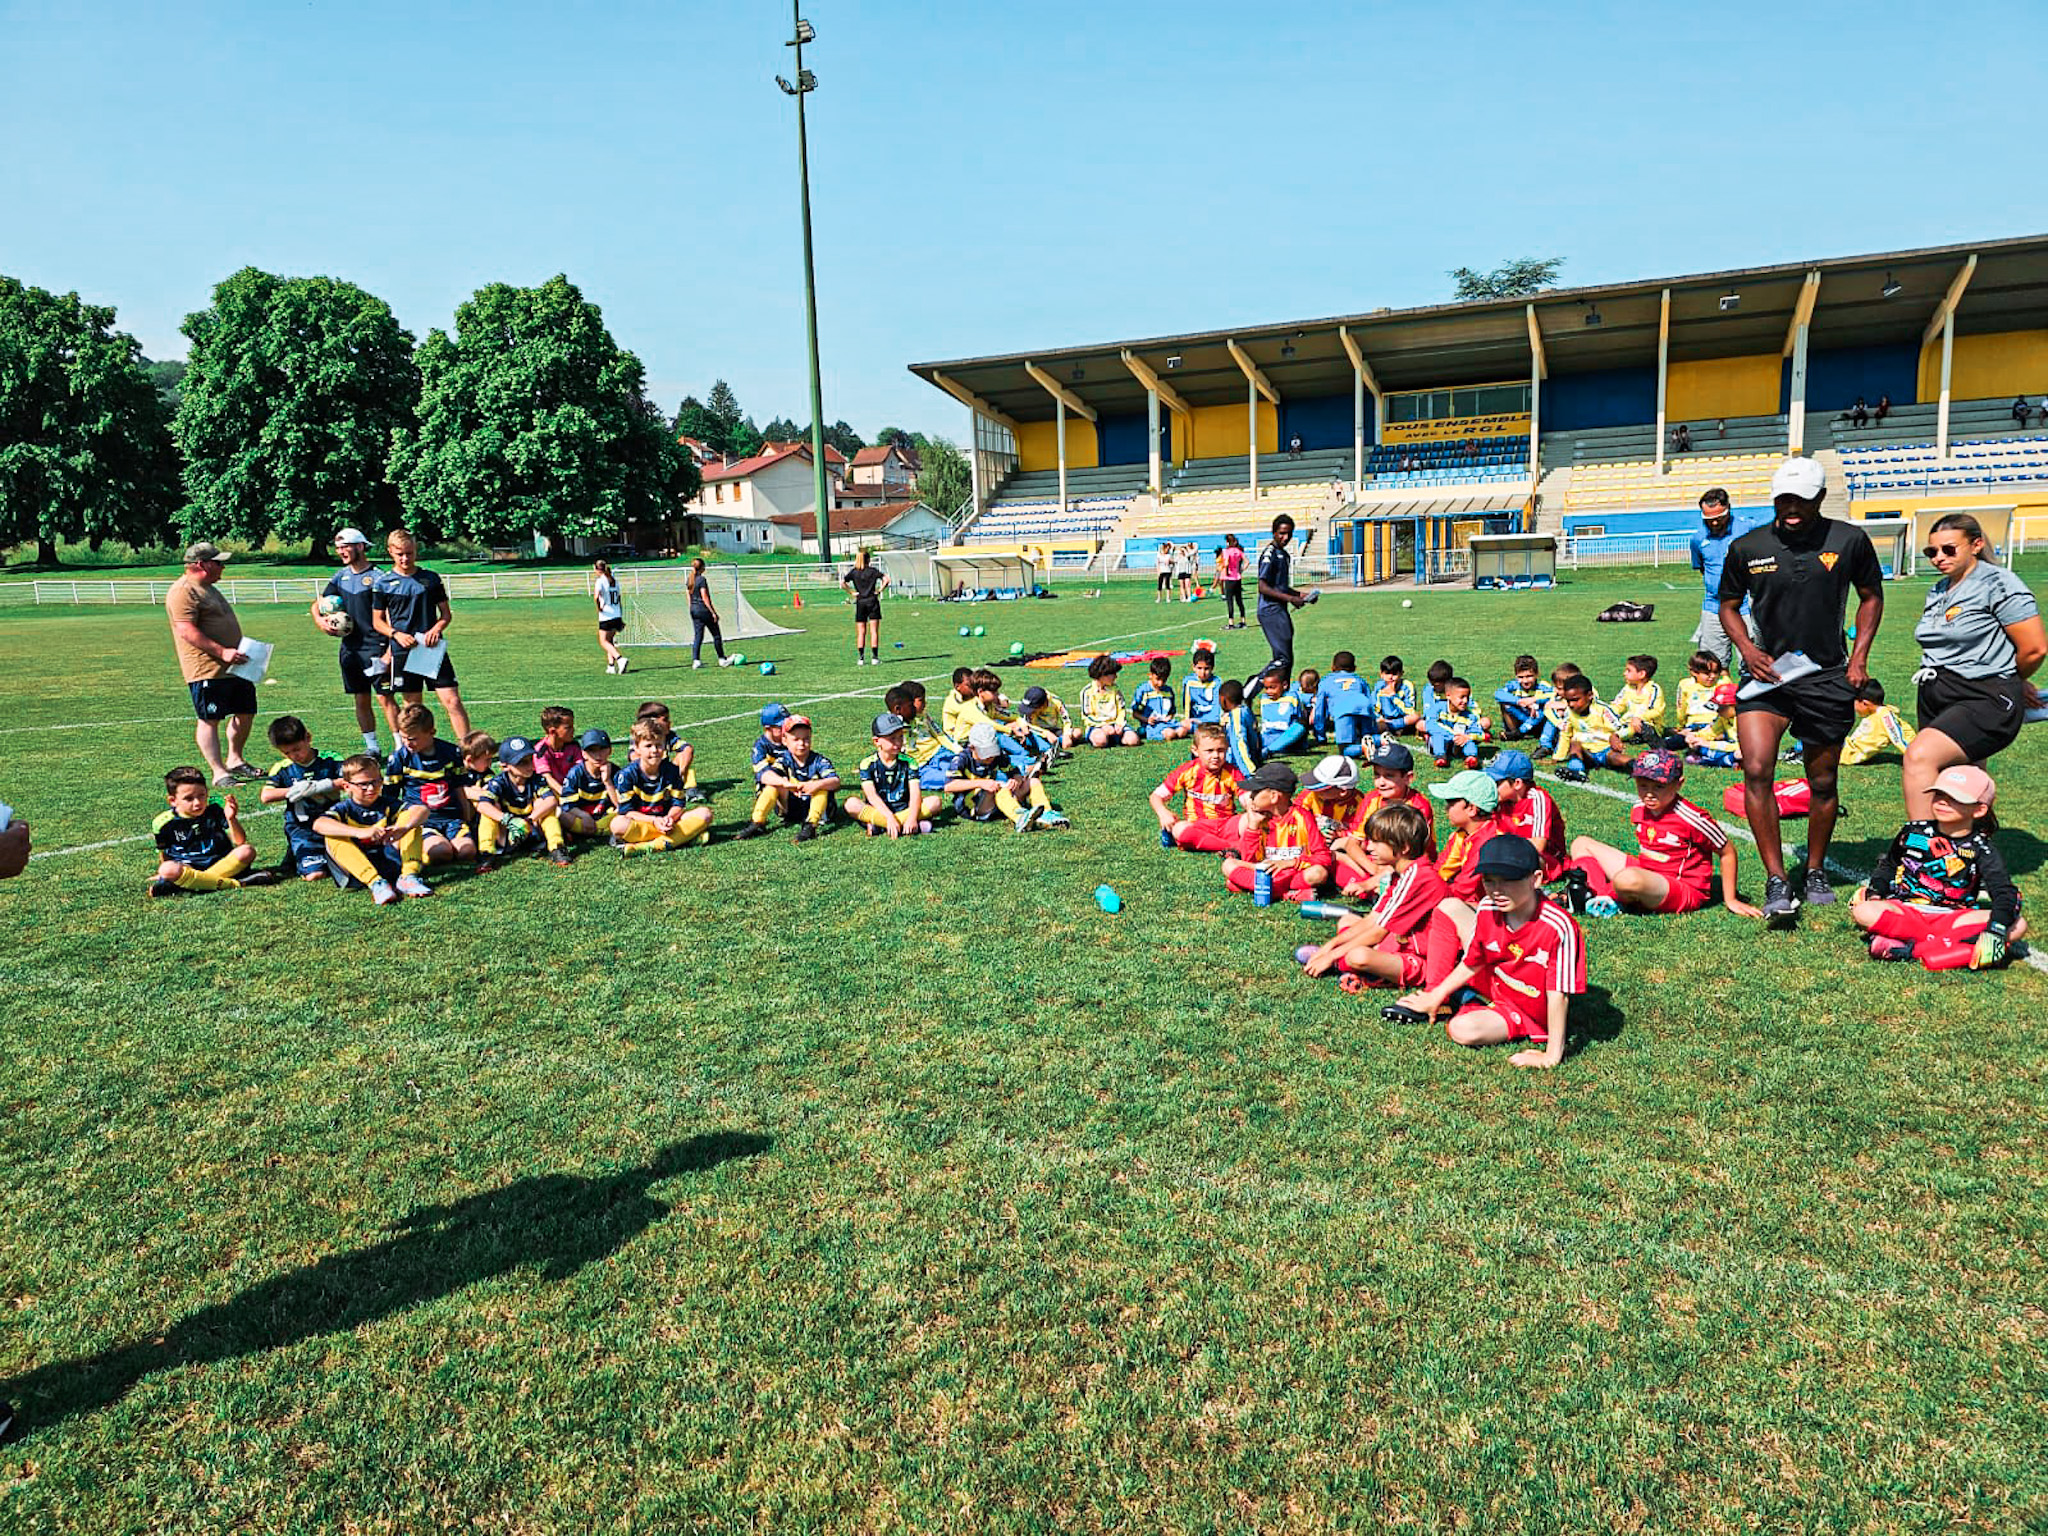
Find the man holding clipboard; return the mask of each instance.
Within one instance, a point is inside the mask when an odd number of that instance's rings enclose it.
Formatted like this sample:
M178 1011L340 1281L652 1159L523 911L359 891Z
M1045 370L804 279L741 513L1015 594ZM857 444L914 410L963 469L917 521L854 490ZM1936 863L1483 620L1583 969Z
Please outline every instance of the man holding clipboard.
M1803 903L1826 904L1836 900L1823 867L1839 810L1837 771L1843 745L1855 722L1855 690L1868 680L1868 656L1883 613L1882 573L1868 535L1850 523L1821 516L1826 492L1824 469L1810 457L1792 457L1779 466L1772 478L1774 520L1738 537L1727 549L1718 593L1720 621L1748 676L1738 694L1736 730L1745 783L1745 810L1767 877L1763 911L1768 927L1792 928ZM1778 751L1788 731L1800 742L1811 795L1806 869L1796 885L1786 875L1774 781ZM1859 596L1853 648L1844 646L1845 600L1852 586ZM1742 622L1744 600L1751 604L1751 625Z
M403 529L392 531L386 542L392 568L378 576L371 590L374 629L391 641L390 665L378 691L399 694L409 703L420 703L425 687L433 687L446 715L449 738L459 742L471 729L452 663L445 651L445 633L453 618L446 588L440 576L418 565L416 539Z
M179 664L197 717L195 741L217 789L264 777L243 756L257 704L253 681L233 670L249 663L241 627L231 605L216 589L229 555L211 542L202 540L187 547L184 560L185 573L167 592L165 603ZM227 721L226 741L223 745L221 721Z

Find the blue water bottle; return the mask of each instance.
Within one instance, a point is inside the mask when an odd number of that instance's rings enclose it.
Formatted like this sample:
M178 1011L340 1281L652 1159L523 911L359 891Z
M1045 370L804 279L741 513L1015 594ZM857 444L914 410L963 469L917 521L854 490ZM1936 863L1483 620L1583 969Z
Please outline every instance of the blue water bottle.
M1273 897L1273 875L1268 869L1260 868L1255 871L1253 896L1255 907L1266 907L1271 905Z

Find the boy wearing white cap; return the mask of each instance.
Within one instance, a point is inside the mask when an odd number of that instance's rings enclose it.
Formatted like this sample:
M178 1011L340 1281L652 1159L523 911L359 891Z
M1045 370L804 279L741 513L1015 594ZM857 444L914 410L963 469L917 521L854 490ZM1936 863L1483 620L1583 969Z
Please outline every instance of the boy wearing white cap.
M2020 894L1998 852L1979 827L1995 800L1996 784L1985 770L1965 763L1944 769L1930 788L1933 817L1905 823L1867 882L1852 898L1851 916L1869 934L1872 958L1897 961L1917 959L1929 970L1994 967L2007 959L2009 942L2025 934Z
M1772 476L1773 520L1735 539L1724 562L1719 592L1721 624L1741 657L1749 682L1739 691L1736 725L1745 783L1745 810L1767 875L1763 916L1771 928L1792 928L1804 901L1822 905L1835 899L1823 869L1839 809L1837 774L1842 747L1855 722L1855 691L1869 678L1868 657L1883 613L1882 573L1869 538L1859 527L1820 515L1826 492L1823 468L1809 457L1788 458ZM1788 730L1800 741L1811 795L1806 869L1798 882L1786 875L1773 781L1779 750ZM1858 595L1853 648L1843 645L1846 599L1852 586ZM1741 620L1745 600L1751 608L1749 625Z
M356 721L367 752L380 751L372 699L378 700L395 743L398 737L398 699L391 693L376 694L374 685L385 673L386 642L374 627L372 589L381 573L367 558L368 538L360 529L345 527L334 536L334 552L342 567L326 584L309 609L318 628L340 641L339 665L343 688L352 698Z

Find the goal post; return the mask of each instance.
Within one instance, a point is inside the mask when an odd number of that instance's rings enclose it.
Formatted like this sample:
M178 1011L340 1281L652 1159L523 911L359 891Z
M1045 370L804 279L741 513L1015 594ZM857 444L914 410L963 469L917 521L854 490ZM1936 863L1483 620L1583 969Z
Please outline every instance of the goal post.
M694 635L686 584L679 573L674 582L634 582L623 592L626 626L620 643L638 647L678 647L691 645ZM740 568L706 567L712 601L719 614L722 638L728 642L801 633L799 629L779 625L766 618L749 602L740 587Z

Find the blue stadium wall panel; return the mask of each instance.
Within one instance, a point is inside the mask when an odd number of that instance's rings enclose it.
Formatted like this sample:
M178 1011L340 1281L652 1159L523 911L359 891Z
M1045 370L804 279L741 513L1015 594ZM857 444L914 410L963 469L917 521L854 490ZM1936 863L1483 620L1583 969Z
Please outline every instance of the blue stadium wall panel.
M1919 346L1911 341L1846 348L1808 348L1807 405L1808 411L1837 412L1852 406L1859 394L1873 407L1882 394L1889 394L1894 406L1917 402ZM1790 411L1790 359L1781 366L1780 412Z
M1099 462L1104 465L1148 463L1147 416L1145 412L1125 415L1101 414L1097 423L1099 447Z
M1656 419L1656 379L1654 367L1645 366L1553 375L1541 384L1540 427L1545 432L1636 425Z
M1353 446L1353 395L1347 394L1302 398L1284 397L1279 410L1279 442L1283 451L1293 435L1300 435L1304 449L1348 449ZM1373 430L1373 401L1369 395L1365 401L1367 442L1371 442Z

